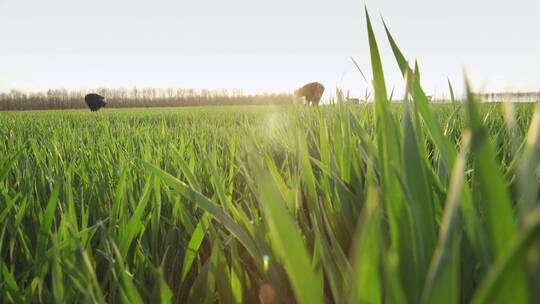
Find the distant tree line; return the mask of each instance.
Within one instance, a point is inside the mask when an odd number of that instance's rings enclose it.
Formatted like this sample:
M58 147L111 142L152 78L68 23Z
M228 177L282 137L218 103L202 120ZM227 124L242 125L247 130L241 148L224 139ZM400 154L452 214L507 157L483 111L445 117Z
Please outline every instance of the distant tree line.
M272 105L292 104L294 100L293 94L277 93L246 95L238 90L202 90L175 88L116 88L112 89L102 88L91 90L79 90L51 89L44 92L27 92L16 90L0 93L0 110L28 110L51 109L72 109L87 108L83 98L87 93L95 92L106 97L108 108L160 107L200 106L215 105Z

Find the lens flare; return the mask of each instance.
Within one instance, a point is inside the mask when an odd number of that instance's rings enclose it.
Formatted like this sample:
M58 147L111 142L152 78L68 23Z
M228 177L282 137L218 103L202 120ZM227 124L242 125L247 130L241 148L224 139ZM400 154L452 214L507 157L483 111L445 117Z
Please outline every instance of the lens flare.
M263 265L264 271L267 271L269 266L269 262L270 258L268 254L264 254L263 257Z

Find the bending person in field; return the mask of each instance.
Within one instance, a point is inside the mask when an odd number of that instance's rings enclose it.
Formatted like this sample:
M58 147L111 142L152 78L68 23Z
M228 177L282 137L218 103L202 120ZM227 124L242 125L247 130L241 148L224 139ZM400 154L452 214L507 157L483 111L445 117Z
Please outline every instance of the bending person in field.
M318 106L319 103L323 93L325 89L323 85L321 83L315 82L311 82L313 83L309 83L298 89L294 92L294 95L301 98L303 97L304 98L307 105Z
M105 101L105 97L102 96L95 93L90 93L85 96L85 101L92 112L97 111L101 108L106 106L107 102Z

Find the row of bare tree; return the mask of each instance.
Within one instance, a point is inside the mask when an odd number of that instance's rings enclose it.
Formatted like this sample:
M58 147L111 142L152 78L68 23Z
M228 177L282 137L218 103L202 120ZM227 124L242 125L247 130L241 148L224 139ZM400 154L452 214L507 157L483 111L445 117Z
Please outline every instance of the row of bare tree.
M0 94L0 110L26 110L49 109L70 109L87 108L83 97L90 92L95 92L107 98L107 107L119 108L142 107L168 107L191 106L222 105L270 105L289 104L293 103L294 97L290 94L283 93L246 95L238 90L202 90L175 88L135 88L116 88L112 89L102 88L91 90L79 90L51 89L44 92L26 92L18 90L12 90Z

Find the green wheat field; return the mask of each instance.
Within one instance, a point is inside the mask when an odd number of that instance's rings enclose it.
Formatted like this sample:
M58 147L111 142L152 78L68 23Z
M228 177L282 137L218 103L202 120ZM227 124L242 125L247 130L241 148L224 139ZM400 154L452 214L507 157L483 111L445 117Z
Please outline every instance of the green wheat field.
M536 303L540 302L540 207L538 203L539 173L540 108L530 104L480 104L470 90L464 100L453 100L445 104L431 104L420 85L420 71L407 61L388 32L387 36L407 86L407 99L401 104L392 103L387 93L377 43L368 17L374 102L362 105L342 103L322 107L283 106L219 107L143 109L106 109L95 114L84 110L0 112L0 303L306 303Z

